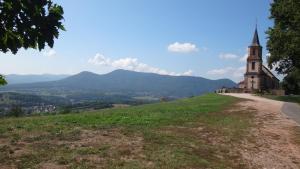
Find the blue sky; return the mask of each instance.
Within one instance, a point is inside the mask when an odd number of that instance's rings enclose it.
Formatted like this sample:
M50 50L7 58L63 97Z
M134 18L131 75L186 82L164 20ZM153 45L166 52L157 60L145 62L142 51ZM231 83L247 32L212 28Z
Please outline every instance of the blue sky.
M15 55L9 53L5 54L1 53L0 72L4 74L74 74L83 71L90 71L101 74L106 73L118 68L140 71L174 75L187 75L200 76L212 79L223 78L229 78L235 81L240 81L243 77L245 63L243 59L246 53L246 49L251 42L257 18L260 41L264 49L263 56L267 55L266 46L266 39L265 30L272 25L272 21L268 19L271 0L172 0L83 0L85 1L56 0L55 2L63 6L65 13L64 25L68 31L62 32L53 49L47 48L41 52L34 50L21 50Z

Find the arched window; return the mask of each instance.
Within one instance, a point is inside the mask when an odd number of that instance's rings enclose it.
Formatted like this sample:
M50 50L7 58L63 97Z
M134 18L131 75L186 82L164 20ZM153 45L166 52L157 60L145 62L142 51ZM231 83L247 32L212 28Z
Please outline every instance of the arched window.
M252 55L256 55L256 49L253 49L252 51Z
M251 65L253 66L251 66L253 71L254 69L255 71L255 62L251 62L253 63Z

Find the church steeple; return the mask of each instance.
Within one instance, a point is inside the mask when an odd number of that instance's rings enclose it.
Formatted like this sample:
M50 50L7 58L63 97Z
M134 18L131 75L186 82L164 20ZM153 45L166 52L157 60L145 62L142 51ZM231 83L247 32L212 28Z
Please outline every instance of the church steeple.
M273 75L263 66L262 53L262 47L260 44L257 29L257 25L255 28L254 34L251 45L248 48L248 55L246 67L246 72L244 75L245 79L244 80L244 86L242 86L246 92L256 91L268 89L274 89L278 88L279 84L279 82L274 75Z
M253 38L251 46L260 46L260 44L257 30L257 26L256 26Z
M252 89L250 90L257 89L261 89L261 85L262 85L261 81L262 69L263 65L262 64L262 47L260 44L257 30L257 26L256 26L254 34L251 45L249 46L247 62L247 66L245 75L246 87L248 89Z

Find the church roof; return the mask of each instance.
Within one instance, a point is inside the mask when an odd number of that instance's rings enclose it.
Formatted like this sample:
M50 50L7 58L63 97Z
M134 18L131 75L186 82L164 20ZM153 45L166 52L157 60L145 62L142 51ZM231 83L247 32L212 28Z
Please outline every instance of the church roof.
M272 78L274 78L279 81L280 81L268 68L263 65L262 68L263 72L267 75Z
M238 85L244 84L246 82L243 80L239 82Z
M255 30L252 42L251 46L260 46L259 38L258 35L257 28L256 26Z

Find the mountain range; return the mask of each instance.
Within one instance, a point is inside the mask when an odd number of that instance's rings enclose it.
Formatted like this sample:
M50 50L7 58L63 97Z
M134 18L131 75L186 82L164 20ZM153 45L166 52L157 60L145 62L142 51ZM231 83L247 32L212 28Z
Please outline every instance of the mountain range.
M24 75L12 74L8 74L10 75L6 75L5 77L9 85L10 84L15 84L30 83L41 82L54 81L63 79L71 75L58 75L50 74L32 75Z
M227 87L235 87L236 83L228 79L210 80L202 77L182 76L176 76L162 75L151 73L146 73L124 70L119 69L106 74L97 74L85 71L75 75L70 76L64 75L55 77L53 81L45 81L44 76L39 83L37 78L34 83L10 84L6 86L0 87L0 91L19 92L53 95L63 95L78 94L82 93L87 94L92 93L90 94L100 93L108 95L115 95L145 96L166 97L172 97L176 98L193 96L195 95L199 95L213 91L224 86Z

